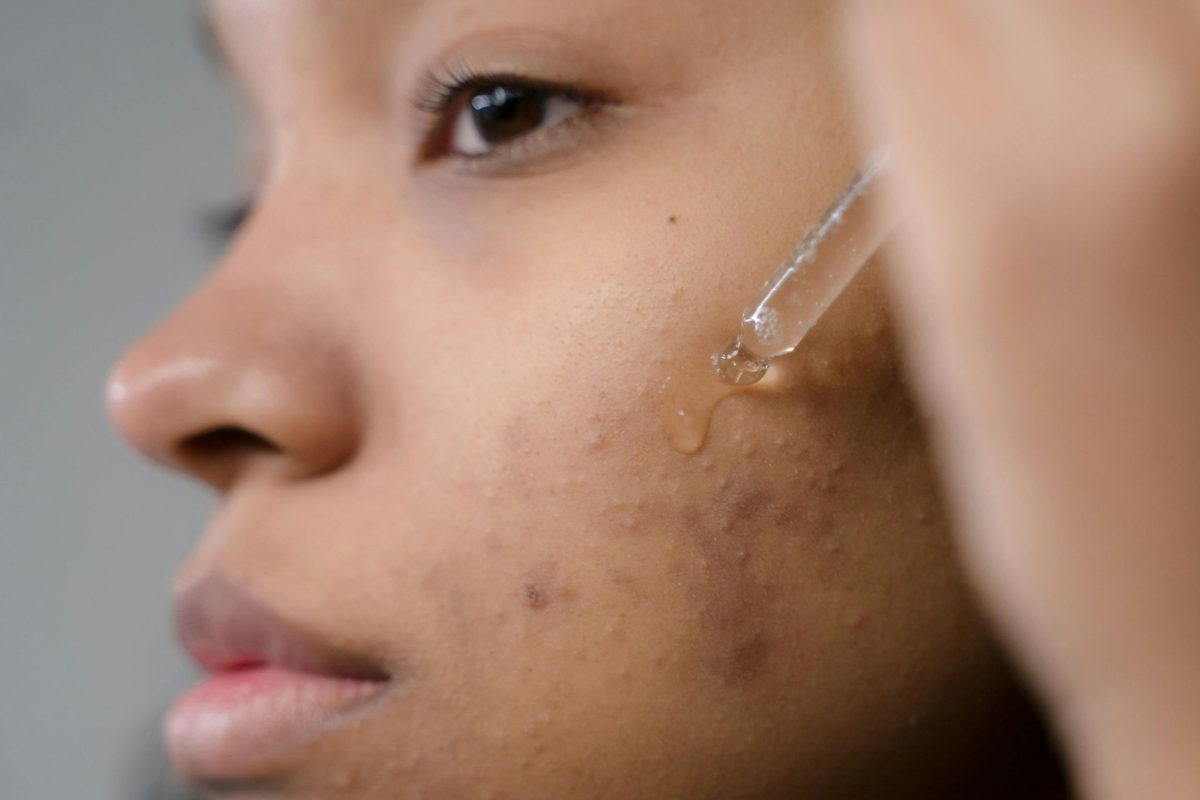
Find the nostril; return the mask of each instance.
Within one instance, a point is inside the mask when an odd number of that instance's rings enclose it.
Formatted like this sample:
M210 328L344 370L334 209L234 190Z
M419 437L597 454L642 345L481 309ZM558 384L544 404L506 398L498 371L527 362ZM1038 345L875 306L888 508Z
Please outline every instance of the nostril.
M220 486L227 486L240 466L260 455L276 455L283 452L281 448L269 439L237 426L222 426L193 435L182 440L175 448L177 458L193 471Z
M233 455L259 453L278 453L282 450L276 445L265 438L240 427L232 426L223 426L188 437L178 446L187 458L225 458Z

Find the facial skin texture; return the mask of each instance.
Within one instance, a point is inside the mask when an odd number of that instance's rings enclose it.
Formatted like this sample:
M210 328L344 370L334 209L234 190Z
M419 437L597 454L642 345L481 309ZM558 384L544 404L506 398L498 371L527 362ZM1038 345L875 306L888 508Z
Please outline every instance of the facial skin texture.
M723 404L704 452L687 457L669 449L656 416L660 383L679 363L704 358L730 335L745 301L857 166L840 72L833 4L820 2L461 0L216 0L211 15L258 125L260 182L254 215L210 280L120 362L109 386L113 418L136 447L215 486L220 498L209 530L176 580L182 589L217 571L306 631L383 663L398 683L387 704L303 745L284 749L252 780L256 797L457 798L709 798L942 796L1011 763L1022 703L960 580L917 413L909 399L893 344L878 263L869 267L776 378ZM429 65L458 58L482 69L583 84L613 99L574 141L549 156L484 174L454 159L419 156L428 123L410 101Z

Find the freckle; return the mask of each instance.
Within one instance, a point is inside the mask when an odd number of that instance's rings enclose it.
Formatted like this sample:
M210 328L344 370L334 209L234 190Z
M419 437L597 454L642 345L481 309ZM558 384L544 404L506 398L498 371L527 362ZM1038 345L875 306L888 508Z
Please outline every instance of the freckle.
M678 222L678 218L676 215L673 215L669 216L668 221L670 224L674 224Z

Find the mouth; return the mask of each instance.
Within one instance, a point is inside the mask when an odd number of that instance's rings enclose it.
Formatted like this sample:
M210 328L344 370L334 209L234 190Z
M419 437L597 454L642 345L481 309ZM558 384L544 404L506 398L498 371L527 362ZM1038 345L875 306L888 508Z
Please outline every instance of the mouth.
M246 780L264 776L290 751L350 722L381 697L392 684L392 677L375 662L322 641L287 621L225 577L214 573L183 592L176 602L175 625L180 642L206 674L202 682L179 698L168 712L164 726L167 749L176 768L186 778L199 782Z

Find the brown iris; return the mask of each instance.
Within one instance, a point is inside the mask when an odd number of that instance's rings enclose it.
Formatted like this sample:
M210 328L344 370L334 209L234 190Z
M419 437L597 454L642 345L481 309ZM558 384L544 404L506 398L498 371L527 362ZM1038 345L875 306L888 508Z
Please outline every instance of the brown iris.
M491 145L513 139L537 129L544 122L547 95L545 91L533 88L508 85L499 85L471 94L468 103L473 121L482 139Z

